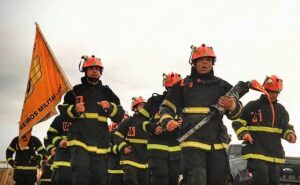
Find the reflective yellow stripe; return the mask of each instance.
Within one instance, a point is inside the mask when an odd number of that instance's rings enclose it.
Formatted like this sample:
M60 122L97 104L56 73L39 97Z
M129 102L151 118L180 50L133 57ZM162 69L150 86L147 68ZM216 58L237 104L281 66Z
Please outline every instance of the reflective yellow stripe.
M169 101L165 99L162 103L162 105L165 105L171 108L174 112L175 114L176 112L176 106L172 103Z
M97 113L85 113L81 114L79 118L92 119L96 119L101 122L105 122L106 124L107 120L107 117L101 116Z
M285 161L285 159L281 158L271 157L260 154L255 154L249 153L251 154L242 155L242 158L247 159L251 158L256 159L258 159L270 162L277 163L284 163Z
M71 166L70 162L62 161L55 161L53 164L56 168L61 166L66 167L71 167Z
M138 111L147 118L150 118L150 116L148 112L143 108Z
M47 146L46 150L49 151L49 149L51 149L55 147L53 144L51 144Z
M124 174L124 171L122 170L112 170L108 169L108 173L111 174Z
M36 150L39 151L44 150L43 146L41 146Z
M148 143L146 139L135 139L127 138L125 139L132 143L141 144L147 144Z
M244 126L245 126L247 125L247 121L239 118L239 119L234 120L234 122L238 122Z
M147 129L146 128L147 124L151 123L148 121L144 121L142 124L142 128L146 133L147 131Z
M198 148L206 150L211 150L211 145L206 144L194 141L187 141L182 143L179 145L183 148L187 147L191 147Z
M70 118L75 119L75 117L72 112L73 105L70 105L67 109L67 114L68 114Z
M16 169L23 170L36 170L37 168L37 166L16 166Z
M76 140L70 140L72 141L68 141L68 145L71 146L79 146L90 152L94 152L98 154L105 154L109 153L110 149L108 148L99 148L95 146L88 146L84 143L80 141Z
M52 143L56 143L57 139L58 140L63 138L59 136L57 136L52 139Z
M15 152L15 149L10 146L9 145L7 149L13 152Z
M114 131L116 132L114 134L122 138L123 140L125 138L123 134L118 131Z
M122 165L129 165L139 168L144 169L148 168L148 164L143 164L128 160L121 160L120 163Z
M117 147L118 149L117 145L114 145L113 148L112 152L115 154L117 154Z
M285 140L287 136L290 132L291 133L295 134L293 130L286 130L284 133L283 139L284 138Z
M229 145L226 143L223 143L219 144L214 144L214 149L217 150L224 149L228 149Z
M259 131L266 132L277 133L281 134L282 133L282 129L269 127L257 126L248 126L248 130L253 131Z
M156 144L148 144L147 146L147 150L153 150L157 149L158 150L162 150L170 152L174 152L181 151L181 147L179 146L171 146Z
M183 108L183 113L189 113L208 114L210 112L210 108L208 107L187 107Z
M242 127L240 128L236 131L236 135L239 136L239 134L243 132L243 131L247 131L247 128L246 127Z
M161 115L160 122L161 122L166 119L168 118L173 119L174 119L171 115L167 114L166 114L162 116Z
M125 142L121 142L118 147L119 151L121 151L122 147L128 144Z
M160 119L160 114L158 113L156 113L154 117L154 119Z
M8 158L7 161L9 161L13 160L13 158Z
M59 132L55 129L51 127L49 127L48 131L55 133L57 133Z
M117 105L115 103L111 103L113 107L113 111L112 112L109 116L110 117L114 117L116 115L118 108L117 110Z
M41 178L40 181L41 182L51 182L51 179L45 179Z

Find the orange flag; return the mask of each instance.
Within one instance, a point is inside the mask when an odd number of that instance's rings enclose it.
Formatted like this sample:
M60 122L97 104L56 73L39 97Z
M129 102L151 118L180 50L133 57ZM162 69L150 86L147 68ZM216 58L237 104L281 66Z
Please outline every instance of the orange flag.
M25 97L21 117L19 124L19 143L21 147L26 147L30 138L31 134L31 130L34 125L38 123L46 120L57 113L55 107L60 101L62 97L65 93L71 89L71 86L67 78L62 70L50 48L45 39L40 29L38 24L36 22L36 31L35 40L29 76Z

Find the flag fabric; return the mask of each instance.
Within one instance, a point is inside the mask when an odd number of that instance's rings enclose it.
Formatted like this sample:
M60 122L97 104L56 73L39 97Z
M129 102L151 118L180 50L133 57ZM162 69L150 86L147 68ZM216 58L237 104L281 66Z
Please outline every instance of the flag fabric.
M31 135L31 131L33 126L38 123L46 120L57 113L55 107L60 101L62 97L65 93L71 89L71 86L67 78L62 70L50 48L45 39L40 29L38 24L36 22L36 33L31 64L27 86L23 107L21 115L21 119L19 123L19 142L20 146L26 147L29 141Z

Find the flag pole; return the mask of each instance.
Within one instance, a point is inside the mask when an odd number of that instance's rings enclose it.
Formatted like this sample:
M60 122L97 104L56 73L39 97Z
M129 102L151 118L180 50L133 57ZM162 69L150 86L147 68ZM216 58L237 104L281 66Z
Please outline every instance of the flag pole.
M41 35L47 47L47 48L51 54L51 56L53 59L60 73L64 78L63 79L68 86L68 89L72 89L72 86L64 72L61 67L57 60L57 59L52 51L41 30L38 23L36 21L35 24L37 29Z

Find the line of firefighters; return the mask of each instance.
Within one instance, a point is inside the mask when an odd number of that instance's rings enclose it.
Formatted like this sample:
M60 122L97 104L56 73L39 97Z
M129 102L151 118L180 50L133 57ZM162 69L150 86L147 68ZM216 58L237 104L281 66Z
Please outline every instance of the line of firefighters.
M14 178L17 185L26 184L33 184L35 181L37 161L41 161L43 168L43 175L40 181L43 184L66 185L70 184L75 185L177 185L180 173L186 185L220 185L228 183L230 172L228 159L226 152L230 139L226 127L223 123L223 115L216 116L184 142L180 143L175 139L188 131L210 113L211 105L218 104L226 109L225 114L229 119L234 120L232 125L239 139L244 140L243 157L248 160L248 169L253 175L252 184L279 184L279 164L284 163L284 152L281 142L281 138L285 139L292 143L296 143L296 135L293 128L289 123L288 113L282 105L277 102L277 97L282 88L282 80L274 75L266 78L263 85L268 92L268 96L263 95L257 100L249 102L244 108L239 100L225 95L232 87L228 82L214 75L213 66L217 60L212 48L204 45L193 49L190 58L191 74L183 79L178 73L163 74L163 84L166 90L161 94L154 93L146 102L142 97L133 97L131 109L134 113L131 117L124 111L116 94L99 80L103 73L102 61L94 56L82 56L81 71L85 73L81 84L75 86L64 97L64 103L58 106L60 113L53 121L44 140L46 151L36 137L32 136L27 148L19 148L17 136L7 149L7 161L15 169ZM113 123L107 124L109 118ZM12 157L16 151L16 158Z

